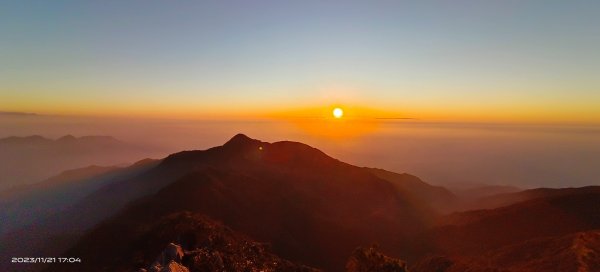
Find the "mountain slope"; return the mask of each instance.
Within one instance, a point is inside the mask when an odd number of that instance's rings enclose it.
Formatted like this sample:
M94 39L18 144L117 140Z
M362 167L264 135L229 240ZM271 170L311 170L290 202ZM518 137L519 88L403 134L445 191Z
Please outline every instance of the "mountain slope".
M378 177L386 180L392 183L398 191L409 197L413 198L415 202L422 203L426 203L437 210L446 211L457 203L458 199L454 194L444 187L434 186L424 182L416 176L405 173L400 174L377 168L365 168Z
M591 272L600 271L600 230L585 231L564 235L532 239L492 250L484 254L467 258L456 256L451 257L433 256L424 258L412 266L410 272L428 272L432 271L447 272L458 272L462 271L479 272L557 272Z
M559 272L587 272L600 271L600 231L594 230L595 231L580 232L563 236L535 239L498 249L481 257L487 261L480 261L496 267L502 266L507 268L511 271L536 271Z
M0 237L0 258L8 259L12 256L59 256L61 252L67 249L81 236L83 231L100 221L92 214L87 214L86 210L79 208L82 202L95 192L114 183L129 179L147 171L158 164L158 160L145 159L123 169L90 167L67 171L42 183L15 188L12 195L8 190L0 203L0 214L3 219L0 224L4 232ZM8 262L0 262L0 271L9 271L17 269ZM18 267L18 271L28 271L29 267Z
M88 195L116 179L134 176L151 168L158 164L158 160L145 159L126 168L93 166L65 171L58 175L41 182L29 185L20 186L0 193L0 216L4 219L0 223L0 234L31 224L42 221L53 215L57 215L66 211L73 205Z
M595 186L578 188L532 190L537 193L533 199L500 208L456 213L445 217L442 223L417 239L426 245L421 258L411 266L411 271L416 272L438 271L447 272L467 271L480 272L569 272L583 272L600 271L600 215L600 193Z
M152 171L152 180L137 179L116 184L105 192L121 193L136 187L135 183L144 183L146 189L166 184L164 188L153 195L124 210L120 217L148 216L146 220L184 210L198 212L219 220L236 230L243 232L258 240L272 243L275 252L285 258L306 263L312 266L336 270L343 268L346 259L357 246L379 242L385 249L399 248L395 245L427 226L435 214L430 210L426 212L398 193L391 183L377 177L365 169L340 162L309 146L293 142L266 143L251 139L243 135L237 135L224 145L204 151L187 151L174 154L168 157ZM185 174L167 185L166 179L155 180L156 175L166 177L171 173ZM81 244L76 248L86 247Z
M110 173L121 169L117 167L110 167L90 166L84 168L69 170L42 182L36 184L20 186L15 188L0 192L0 218L5 219L0 222L0 234L33 223L50 214L57 213L64 210L71 204L76 202L84 196L95 189L102 186L102 181L110 178Z
M39 182L60 173L66 169L73 169L95 165L113 165L137 160L141 158L157 155L157 153L145 147L123 142L108 136L90 136L76 137L68 135L55 140L46 138L41 136L11 137L0 139L0 191L13 187Z
M135 271L141 268L147 268L152 271L153 267L175 266L197 271L317 271L309 267L293 263L272 254L266 245L253 241L246 236L236 232L213 220L203 215L189 212L178 212L161 217L145 218L141 215L131 217L123 216L96 229L82 241L81 245L66 254L70 256L81 256L84 261L76 264L54 265L48 267L49 270L72 271ZM112 239L116 234L121 239Z
M600 186L585 186L587 187L573 188L540 188L524 190L515 192L495 194L483 197L470 201L463 209L467 208L471 210L474 209L491 209L511 205L516 203L534 199L552 197L571 194L583 190L600 192Z
M477 255L488 250L536 238L564 235L581 231L587 231L600 228L600 192L594 188L583 187L576 190L569 189L562 193L521 202L505 207L489 210L481 210L458 213L448 216L444 225L436 228L430 233L431 242L442 252L463 255Z

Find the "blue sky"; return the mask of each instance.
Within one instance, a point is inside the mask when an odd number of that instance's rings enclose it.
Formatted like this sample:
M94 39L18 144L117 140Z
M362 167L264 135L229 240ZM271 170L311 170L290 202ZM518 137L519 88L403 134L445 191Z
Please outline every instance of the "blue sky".
M337 103L350 103L391 110L400 109L412 115L425 115L432 112L450 112L456 118L475 115L483 110L494 112L497 116L515 119L533 117L541 119L600 120L600 1L295 1L134 1L3 1L0 6L0 109L56 113L141 112L159 108L165 115L172 109L217 111L232 107L251 110Z

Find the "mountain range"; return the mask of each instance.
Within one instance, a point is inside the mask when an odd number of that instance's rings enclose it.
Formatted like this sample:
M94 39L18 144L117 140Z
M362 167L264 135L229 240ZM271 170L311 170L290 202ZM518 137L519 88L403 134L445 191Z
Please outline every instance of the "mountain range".
M37 135L32 136L20 137L14 136L0 139L0 191L29 184L39 183L68 169L74 169L96 165L108 166L127 163L142 158L154 155L153 148L124 142L109 136L86 136L78 137L67 135L54 140Z
M333 158L317 149L301 143L287 141L267 143L238 134L223 145L205 150L183 151L159 160L145 160L125 168L92 168L69 172L30 188L14 191L8 205L0 201L0 211L13 207L13 213L24 215L27 207L42 207L48 203L54 203L30 220L8 230L0 238L0 257L17 256L65 256L81 258L82 263L34 265L16 264L19 270L40 271L413 271L597 271L599 261L600 187L553 189L538 189L480 196L477 201L467 200L443 187L430 185L413 175L351 165ZM15 270L15 264L1 263L0 271ZM473 209L457 213L455 207L465 207L466 200Z

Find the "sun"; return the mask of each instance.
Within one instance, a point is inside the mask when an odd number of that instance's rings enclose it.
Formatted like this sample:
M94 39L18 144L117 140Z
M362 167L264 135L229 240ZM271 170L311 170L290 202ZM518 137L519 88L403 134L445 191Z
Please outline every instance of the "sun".
M344 112L343 111L341 108L337 107L335 108L334 108L332 113L334 117L339 119L339 118L343 117Z

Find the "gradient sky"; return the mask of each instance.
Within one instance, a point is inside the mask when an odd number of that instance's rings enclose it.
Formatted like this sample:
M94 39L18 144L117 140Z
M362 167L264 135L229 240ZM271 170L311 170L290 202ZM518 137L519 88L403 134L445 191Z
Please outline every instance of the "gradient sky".
M414 117L424 119L535 121L552 122L600 122L600 1L501 1L314 1L125 1L1 1L0 6L0 111L21 111L54 114L185 116L202 117L239 115L256 116L266 113L335 105L350 105L390 112L386 117Z

